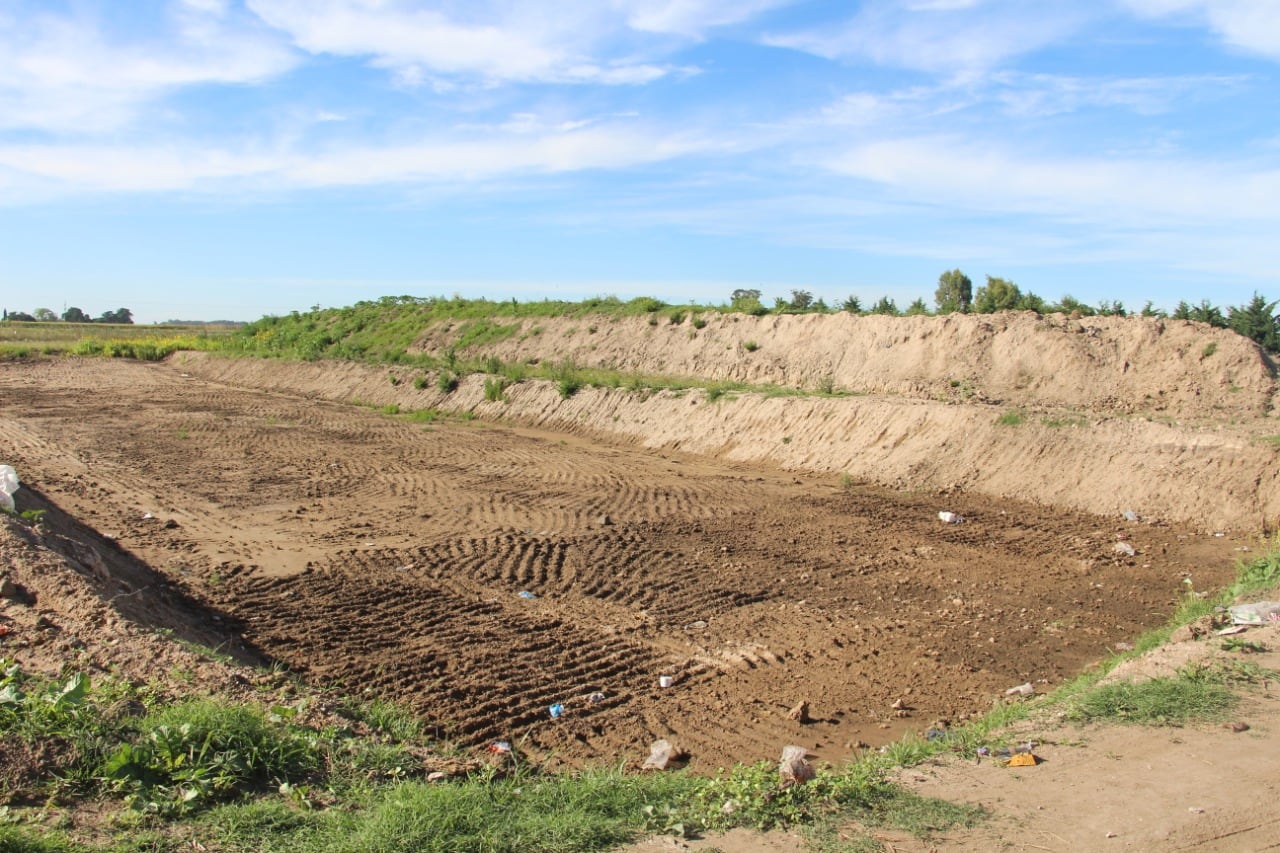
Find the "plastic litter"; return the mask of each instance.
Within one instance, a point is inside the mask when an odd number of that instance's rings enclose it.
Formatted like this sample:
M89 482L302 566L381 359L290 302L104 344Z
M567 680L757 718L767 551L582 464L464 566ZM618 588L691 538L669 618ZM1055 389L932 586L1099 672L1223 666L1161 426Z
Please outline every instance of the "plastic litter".
M0 509L11 512L15 511L15 503L12 497L19 487L19 480L15 469L9 465L0 465Z
M1006 766L1014 767L1031 766L1036 766L1040 759L1032 753L1027 752L1012 755L1008 761Z
M1136 549L1131 545L1125 542L1116 542L1113 546L1113 551L1118 555L1129 557L1132 557L1136 555Z
M490 744L487 748L488 752L495 754L504 754L512 752L511 743L504 741L497 741Z
M517 594L519 598L525 599L532 600L537 598L537 596L531 592L527 591L521 591Z
M604 701L606 697L605 693L598 691L589 694L586 699L589 704L598 704Z
M1257 625L1280 622L1280 602L1272 601L1264 601L1234 605L1228 608L1232 618L1232 623L1236 625Z
M554 719L558 718L563 715L565 710L564 705L560 703L556 703L551 705L548 710L551 717Z
M1029 682L1018 686L1010 688L1005 691L1005 696L1029 696L1035 693L1033 685Z
M812 765L806 760L807 750L800 746L789 745L783 748L781 759L779 766L779 772L784 788L793 785L803 784L813 779L816 772Z
M674 677L665 675L659 677L659 686L663 688L668 688L674 685Z
M1132 522L1136 522L1140 520L1140 516L1135 512L1131 510L1125 510L1122 515L1128 521Z
M952 524L957 524L965 521L964 517L956 513L948 511L940 511L938 514L939 519L945 523Z
M651 744L650 754L642 764L642 769L649 770L664 770L675 755L675 750L671 743L665 739L660 739Z

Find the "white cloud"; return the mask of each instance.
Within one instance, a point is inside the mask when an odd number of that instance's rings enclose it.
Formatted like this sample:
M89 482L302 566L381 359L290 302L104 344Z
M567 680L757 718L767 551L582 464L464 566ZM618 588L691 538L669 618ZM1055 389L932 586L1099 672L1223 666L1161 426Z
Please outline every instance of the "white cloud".
M491 83L518 82L592 83L608 85L637 85L651 82L679 70L645 56L636 43L644 31L694 37L710 26L740 20L780 1L761 0L733 5L715 0L672 0L660 6L620 0L613 4L516 3L490 2L425 4L399 0L247 0L248 7L269 25L287 33L296 45L309 53L368 58L373 65L391 70L402 84L415 85L453 78ZM668 46L649 44L649 50L661 53Z
M1091 14L1085 5L1065 0L1043 0L1033 4L1012 0L992 0L985 2L929 2L904 5L883 0L869 0L852 18L840 25L769 36L766 42L833 59L866 60L889 66L956 74L995 68L1014 56L1033 52L1077 31Z
M1203 21L1227 43L1243 50L1280 60L1280 8L1274 0L1122 0L1126 5L1138 14L1149 17L1186 16Z
M185 146L31 145L0 145L0 172L7 173L10 186L39 187L41 192L144 192L186 190L235 191L249 185L263 191L402 183L474 183L520 174L547 174L638 166L720 148L716 143L696 134L670 134L620 123L586 126L567 124L541 129L535 116L515 116L510 125L458 138L434 139L386 145L355 145L314 154L295 150L257 150ZM10 195L8 202L22 201Z
M1160 223L1239 222L1280 222L1280 169L1240 162L1209 165L1198 161L1173 159L1156 160L1031 157L993 142L985 144L943 137L920 137L883 140L855 146L827 159L823 165L834 172L873 183L894 198L976 212L1041 215L1068 221L1144 227Z
M229 20L221 3L189 1L173 10L175 32L154 40L112 41L99 22L90 18L61 18L50 15L32 14L0 19L0 130L17 128L79 133L111 130L129 122L145 105L181 87L204 83L238 84L259 82L287 71L295 61L289 50L251 24Z
M790 4L795 0L614 0L616 6L625 11L627 25L637 30L681 35L696 38L702 38L708 30L748 20L764 12Z

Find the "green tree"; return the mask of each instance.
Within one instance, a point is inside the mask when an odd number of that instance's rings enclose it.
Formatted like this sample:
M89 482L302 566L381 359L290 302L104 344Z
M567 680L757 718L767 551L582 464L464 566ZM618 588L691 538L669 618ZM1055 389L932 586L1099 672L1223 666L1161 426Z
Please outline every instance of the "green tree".
M851 295L841 302L841 310L853 314L859 314L862 310L861 301L857 296Z
M46 308L37 308L33 313L33 315L37 321L44 322L56 321L58 318L57 314L50 309Z
M1092 307L1068 294L1065 294L1054 309L1057 312L1068 314L1078 313L1082 316L1092 316L1096 313Z
M972 280L958 268L942 273L939 277L938 286L935 292L935 304L937 308L937 313L944 314L969 311L973 300Z
M757 316L767 313L767 309L761 301L761 291L757 289L735 289L731 296L731 307L734 311Z
M869 313L890 316L899 316L900 312L894 301L886 295L872 306Z
M116 324L133 324L131 311L126 308L120 308L115 311L106 311L98 318L97 322Z
M1021 293L1016 284L1005 279L988 275L985 285L978 290L973 303L973 310L978 313L992 313L1016 309Z
M77 307L71 307L63 311L62 318L65 322L84 323L92 322L92 318L81 309Z
M913 316L928 315L929 311L926 304L922 298L916 298L907 308L904 313L908 316Z
M802 312L809 310L812 306L814 301L813 294L807 290L797 289L791 291L792 296L789 307L794 310Z
M1276 312L1276 307L1280 300L1269 302L1256 291L1248 305L1228 308L1228 322L1231 329L1242 335L1251 339L1270 352L1280 352L1280 328Z
M1031 292L1021 294L1015 306L1017 310L1027 310L1036 312L1038 314L1043 314L1047 312L1049 307L1043 298Z
M1205 299L1195 306L1190 306L1187 311L1186 319L1205 323L1218 328L1226 328L1228 324L1227 320L1220 309Z

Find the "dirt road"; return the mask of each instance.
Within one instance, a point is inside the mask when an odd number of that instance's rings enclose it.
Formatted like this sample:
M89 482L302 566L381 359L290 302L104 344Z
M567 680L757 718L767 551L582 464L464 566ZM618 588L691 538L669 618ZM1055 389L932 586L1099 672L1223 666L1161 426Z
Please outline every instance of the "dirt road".
M224 616L209 632L315 679L405 702L449 738L471 746L502 739L565 763L639 761L654 738L673 739L699 770L776 756L783 744L797 743L832 761L902 734L985 709L1011 685L1056 683L1169 614L1188 574L1204 589L1227 581L1243 543L1179 529L956 494L899 493L756 465L646 450L462 419L423 423L361 407L223 385L184 375L180 365L95 360L0 364L0 455L50 502L104 534ZM810 723L787 718L800 701L809 702ZM1114 550L1120 536L1137 551L1129 558ZM943 509L965 516L959 525L939 521Z

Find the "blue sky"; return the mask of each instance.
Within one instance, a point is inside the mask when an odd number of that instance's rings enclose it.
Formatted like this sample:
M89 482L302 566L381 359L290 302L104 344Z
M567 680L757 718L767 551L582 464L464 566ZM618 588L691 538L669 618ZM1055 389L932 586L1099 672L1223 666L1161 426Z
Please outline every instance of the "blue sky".
M1280 0L889 0L794 2L783 0L442 0L0 0L0 302L12 309L80 307L92 315L127 306L138 320L239 319L402 294L534 299L653 295L672 301L723 302L736 287L759 288L769 301L800 287L828 300L932 297L939 272L959 266L979 285L990 273L1045 297L1172 306L1181 299L1239 305L1256 291L1280 299Z

